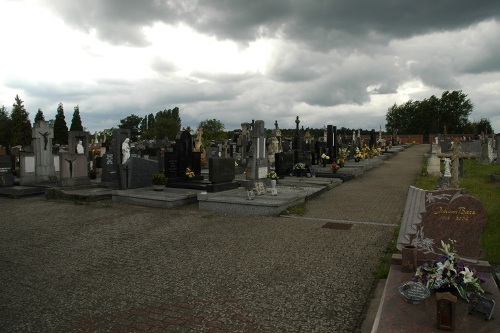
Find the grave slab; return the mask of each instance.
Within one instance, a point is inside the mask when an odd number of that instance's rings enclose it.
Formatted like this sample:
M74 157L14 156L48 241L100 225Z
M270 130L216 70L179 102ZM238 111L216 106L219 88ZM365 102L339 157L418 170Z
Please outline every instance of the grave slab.
M375 321L371 333L403 332L419 332L438 333L444 331L437 328L436 309L436 300L434 292L426 301L423 301L419 304L413 304L406 302L403 296L399 293L398 288L402 283L411 280L412 274L402 272L401 265L392 265L386 283ZM468 305L465 301L460 299L457 303L456 310L455 332L459 333L472 332L488 333L491 332L500 332L500 311L499 306L495 307L493 315L494 319L487 321L481 315L468 315ZM487 272L482 274L487 280L482 286L486 293L483 295L499 304L500 300L500 293L492 274Z
M342 183L340 179L303 178L295 177L287 177L284 179L279 179L276 187L278 194L277 196L272 196L268 187L265 195L255 195L253 200L248 200L248 195L247 190L243 187L234 190L215 193L202 193L198 195L198 204L200 210L213 211L235 214L263 216L277 216L289 207L295 205L302 203Z
M37 195L43 195L45 192L45 187L41 186L12 186L10 187L0 187L0 196L5 197L14 198L12 199L20 198L28 196Z
M126 190L115 190L111 192L113 202L157 208L171 208L196 203L197 201L197 195L203 191L195 190L168 188L168 187L163 191L154 191L150 188L142 188Z

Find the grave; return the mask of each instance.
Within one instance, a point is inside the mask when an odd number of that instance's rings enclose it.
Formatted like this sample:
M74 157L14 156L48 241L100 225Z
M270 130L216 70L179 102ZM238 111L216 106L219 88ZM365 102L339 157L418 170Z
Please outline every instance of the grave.
M248 166L249 170L248 175L249 180L258 181L265 178L268 172L268 163L266 151L266 130L264 126L264 121L260 120L255 121L251 131L251 136L252 144L250 150L250 156Z
M456 332L499 332L500 328L499 309L491 307L492 301L496 303L500 302L500 293L488 263L481 260L482 254L480 239L486 219L486 211L481 202L457 189L434 191L426 191L414 187L410 187L401 226L397 247L404 253L411 250L408 246L414 247L411 251L416 254L416 266L420 266L427 260L438 260L441 255L441 240L448 245L450 239L456 240L455 250L463 261L479 272L487 281L480 285L485 292L482 296L472 295L470 304L460 297L456 300L445 295L443 301L443 294L435 293L433 289L428 298L420 302L409 302L401 288L410 283L414 273L414 267L403 266L402 255L395 254L378 309L372 332L440 332L438 327L452 329ZM490 320L483 312L487 312L494 319Z
M33 153L26 152L20 155L20 159L22 159L21 165L23 166L20 170L20 185L29 185L52 182L57 179L56 170L54 163L54 156L52 153L52 140L54 136L54 128L46 121L37 121L34 125L32 129L33 144L34 148Z
M11 156L7 155L0 155L0 186L13 186L14 184L15 176L14 178L12 167Z
M59 179L58 186L73 186L88 185L90 184L90 180L88 172L88 167L87 156L83 154L64 152L59 154Z
M419 259L433 259L441 246L441 241L447 242L451 239L458 241L455 246L456 250L462 257L477 260L482 257L480 239L486 220L486 211L482 203L474 197L463 194L460 189L454 189L434 191L426 191L412 186L409 190L407 200L399 234L397 248L401 251L405 245L411 245L417 247Z
M130 189L146 187L150 187L152 185L151 178L151 174L159 172L159 166L157 161L138 157L130 157L126 162L123 167L124 174L125 178L124 182L125 186L124 189Z
M239 185L231 180L234 180L235 164L234 158L213 157L209 157L209 150L207 150L207 156L209 159L209 178L207 181L201 174L201 156L200 152L194 152L192 146L192 137L189 131L180 131L177 135L174 151L170 152L165 152L165 174L167 178L167 187L200 190L211 192L216 192L235 188ZM185 174L188 167L193 173L193 177L189 177Z
M286 176L293 174L294 159L294 155L293 152L281 152L275 154L275 170L279 177Z
M450 158L451 160L451 188L459 188L459 179L460 159L465 159L474 158L474 155L467 153L460 152L460 146L459 148L460 143L458 138L456 138L453 143L452 147L452 151L449 153L443 153L437 154L438 157L443 158ZM443 145L442 148L443 150Z
M500 164L500 134L497 134L495 138L496 150L496 155L497 153L496 159L496 163L497 165Z
M185 131L179 131L176 136L175 146L173 151L165 152L164 156L165 162L165 170L164 172L167 178L167 185L170 186L174 184L181 184L197 180L203 180L203 176L201 176L201 153L193 151L193 142L192 137L189 131L183 130ZM194 173L194 177L190 178L187 177L186 172L188 168Z
M124 166L122 164L124 157L123 146L125 142L130 136L130 129L115 129L113 132L113 139L105 144L106 146L106 154L103 154L101 180L101 185L116 189L122 189L126 188L126 176ZM129 148L130 144L128 144Z

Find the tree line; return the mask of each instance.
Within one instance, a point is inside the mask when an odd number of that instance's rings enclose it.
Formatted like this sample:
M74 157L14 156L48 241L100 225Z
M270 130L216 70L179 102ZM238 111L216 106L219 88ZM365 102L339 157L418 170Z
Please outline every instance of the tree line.
M489 119L482 118L479 122L468 120L473 110L473 104L462 91L444 91L439 99L434 95L421 101L415 101L411 100L401 105L394 104L387 110L385 132L403 134L421 134L425 135L438 133L465 134L494 133ZM133 114L120 120L118 128L131 129L131 141L146 140L175 140L177 134L181 129L181 122L180 111L177 106L172 109L166 109L141 117ZM22 100L16 95L10 114L4 106L0 107L0 146L28 146L32 142L31 133L32 125ZM203 132L204 144L212 140L231 139L234 134L234 130L226 131L223 123L216 119L207 119L199 122L197 129L193 129L188 126L186 130L193 132L201 128ZM68 135L68 128L65 118L63 104L59 103L56 114L55 119L49 121L54 125L54 144L67 145ZM74 108L70 131L84 131L80 114L79 105ZM318 138L323 136L324 128L305 128L301 127L300 132L301 136L308 132L314 137ZM104 138L111 140L114 127L96 133L101 142ZM296 129L281 129L282 137L292 137L296 135ZM354 129L342 127L336 129L339 134L349 137ZM45 120L42 110L38 109L34 121ZM361 129L361 135L368 135L371 130ZM268 129L269 136L273 129Z
M433 95L421 101L415 101L411 100L401 105L395 104L389 108L386 117L386 129L390 132L395 132L403 134L421 134L425 135L441 133L456 134L467 134L492 133L493 131L490 120L483 118L478 122L469 120L469 117L473 110L473 104L462 91L444 91L440 98Z
M0 145L7 147L22 146L27 146L31 144L32 138L32 124L30 120L29 115L24 105L24 101L16 94L15 100L12 107L12 111L9 113L5 106L0 107ZM53 122L54 130L54 136L53 143L62 145L68 143L68 128L65 120L63 104L59 102L56 115L54 120L49 121ZM70 128L71 131L84 131L80 115L79 105L75 106ZM45 121L45 117L42 110L39 107L34 119L35 124L39 120Z

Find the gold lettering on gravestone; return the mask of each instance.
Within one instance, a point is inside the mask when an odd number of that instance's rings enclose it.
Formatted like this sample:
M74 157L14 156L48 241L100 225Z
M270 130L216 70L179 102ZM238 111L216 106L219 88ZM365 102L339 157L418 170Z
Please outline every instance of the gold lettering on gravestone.
M468 221L468 217L471 215L476 215L476 211L474 210L470 210L465 207L459 207L455 210L449 210L444 207L438 206L433 213L435 215L441 215L440 218L441 220L452 221L452 220L457 221Z

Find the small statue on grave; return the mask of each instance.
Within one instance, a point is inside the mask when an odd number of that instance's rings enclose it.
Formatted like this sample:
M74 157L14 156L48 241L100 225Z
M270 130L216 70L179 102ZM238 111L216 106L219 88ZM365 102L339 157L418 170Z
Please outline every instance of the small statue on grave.
M64 159L69 163L69 169L70 177L68 178L73 178L73 162L75 162L75 160L68 159Z
M128 138L126 138L123 143L122 146L122 164L126 163L126 162L130 157L130 145L129 143L130 139Z
M77 144L76 149L77 154L84 154L84 148L82 144L82 140L79 140Z
M445 166L444 177L451 177L451 159L449 158L445 158L444 161Z
M43 133L39 132L43 137L44 139L44 150L47 150L48 138L48 137L50 133L48 132Z

